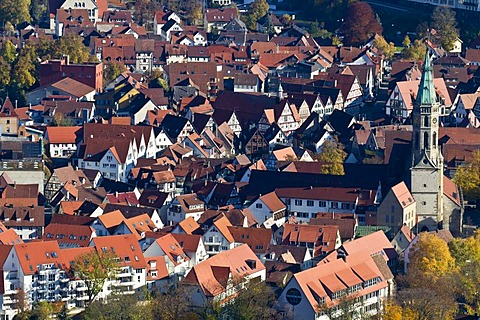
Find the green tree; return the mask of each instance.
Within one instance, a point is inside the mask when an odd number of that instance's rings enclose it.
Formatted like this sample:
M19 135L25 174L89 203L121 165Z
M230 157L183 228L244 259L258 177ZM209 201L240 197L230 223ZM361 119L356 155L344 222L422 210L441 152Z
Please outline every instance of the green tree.
M409 308L418 315L418 319L434 320L435 319L452 319L457 311L458 281L458 276L457 267L446 242L438 237L434 234L426 233L421 233L418 237L418 242L413 246L409 256L408 272L402 285L402 278L397 278L397 281L402 289L397 295L397 302L404 308Z
M414 245L409 257L408 274L414 276L411 278L422 282L427 281L433 282L443 276L451 273L456 270L455 260L450 253L447 243L434 234L426 233L421 233L418 238L418 242Z
M344 36L344 42L348 45L361 45L374 34L381 34L383 30L375 15L373 10L367 2L356 2L349 5L345 16L345 21L341 29Z
M82 316L82 320L153 320L151 305L148 301L142 301L138 295L111 294L108 299L108 303L103 303L99 301L95 301L88 306Z
M407 307L403 307L398 304L394 301L390 300L387 300L384 305L381 318L383 320L402 320L409 319L411 320L418 319L418 315L414 311Z
M274 308L276 301L275 295L272 289L263 282L257 281L251 281L246 284L244 288L240 290L234 300L229 304L225 306L225 313L229 315L232 319L243 320L266 319L264 320L274 319L276 312Z
M422 21L416 28L416 33L417 39L423 39L427 38L430 34L430 26L428 22L426 21Z
M15 31L15 27L13 25L10 21L7 21L4 26L4 31L6 36L14 36Z
M5 96L5 92L2 93L1 91L6 90L10 83L11 77L11 66L4 58L0 56L0 95Z
M70 61L74 63L79 63L92 61L96 61L96 57L92 56L89 50L83 43L83 38L76 34L67 34L58 39L55 43L55 57L59 58L65 55L69 55Z
M342 149L340 144L336 141L327 140L322 146L321 153L316 156L315 159L322 164L320 164L320 172L324 174L343 175L345 174L343 164L346 154Z
M459 291L461 296L460 300L466 302L466 309L469 314L480 314L480 260L474 260L464 265L461 270L457 279L459 287Z
M61 309L60 310L56 315L57 319L62 320L67 320L71 319L69 315L68 314L68 310L66 304L63 304Z
M112 61L106 65L103 76L104 78L104 84L107 85L118 77L119 75L127 70L125 66L122 62Z
M473 152L471 160L467 162L462 166L458 167L453 178L454 182L459 186L460 186L463 192L466 199L476 201L480 200L480 151L477 150Z
M257 20L266 15L269 9L269 6L266 0L255 0L250 6L248 12L246 16L242 17L242 19L250 30L255 30L256 26Z
M52 304L51 306L47 301L43 300L34 304L32 311L32 316L29 318L36 320L46 320L50 318L50 316L53 312Z
M73 124L72 120L67 118L65 118L64 114L57 112L54 115L50 124L52 126L72 126Z
M10 22L15 25L24 22L31 22L31 17L29 11L30 4L30 0L0 0L0 21L6 22Z
M36 55L35 50L33 46L27 45L21 50L19 55L14 64L11 76L11 80L15 86L19 89L25 89L30 87L34 85L36 81L36 68L35 61Z
M47 10L47 1L45 0L31 0L30 8L29 9L30 15L34 22L40 22L45 15Z
M0 54L6 62L10 64L13 63L16 57L17 53L15 45L9 40L5 41L3 46L0 51Z
M457 23L455 17L455 12L446 6L437 6L434 11L432 15L432 19L433 21L432 26L437 32L440 43L445 50L449 51L453 49L455 41L459 38L459 31L457 28Z
M391 42L387 42L384 37L380 36L374 40L374 46L382 51L384 56L386 60L391 60L394 56L396 49L395 45Z
M404 40L403 39L402 43L404 47L409 47L411 43L411 41L408 35L405 35Z
M437 281L435 286L425 283L426 286L409 287L403 288L397 294L396 299L403 310L403 312L408 312L414 317L405 316L401 319L418 320L427 320L450 319L454 319L457 311L456 288L451 284L455 284L455 280L450 278L442 278L442 281Z
M336 46L338 47L343 45L343 44L340 39L341 38L336 37L338 36L333 36L332 39L332 45Z
M404 47L402 53L404 57L404 58L408 59L417 60L415 61L423 60L425 56L426 51L426 47L424 42L420 40L416 39L413 44L412 44L408 47Z
M465 239L457 238L453 240L449 243L449 247L451 254L454 258L457 266L461 268L473 261L480 261L480 231L476 231L474 235Z
M474 235L464 239L455 239L449 243L450 251L460 269L457 280L459 286L460 300L466 302L467 312L471 314L480 313L480 230L477 230Z
M192 294L194 289L185 285L181 285L177 287L171 287L164 293L159 294L152 302L153 306L152 304L154 319L166 320L187 319L192 313L190 309Z
M107 279L115 277L115 274L118 272L119 266L116 255L109 251L107 252L98 253L94 250L90 252L79 256L74 260L73 267L73 272L79 279L83 280L87 288L88 300L89 305L93 301L100 292Z

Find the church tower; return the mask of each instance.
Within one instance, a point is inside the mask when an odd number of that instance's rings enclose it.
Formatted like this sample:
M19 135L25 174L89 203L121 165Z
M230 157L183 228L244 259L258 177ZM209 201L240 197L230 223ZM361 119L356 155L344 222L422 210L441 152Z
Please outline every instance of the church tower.
M418 231L427 230L431 231L444 227L448 228L448 226L442 226L443 220L443 157L439 148L438 141L439 120L440 104L437 102L433 78L433 69L431 63L431 59L427 51L422 69L422 74L417 95L412 112L413 128L412 163L410 182L411 180L411 192L415 199L417 207L417 223Z

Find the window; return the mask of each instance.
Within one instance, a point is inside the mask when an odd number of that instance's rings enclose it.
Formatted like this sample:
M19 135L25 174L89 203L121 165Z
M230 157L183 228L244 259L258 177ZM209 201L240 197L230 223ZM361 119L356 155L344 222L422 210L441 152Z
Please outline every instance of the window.
M425 127L429 127L429 122L430 122L429 120L429 116L425 116L424 119L424 125Z
M395 211L395 207L393 204L391 207L391 213L394 213Z
M302 206L302 200L296 199L295 201L295 205L298 206Z
M319 201L319 207L326 207L327 206L326 201Z
M331 208L337 209L338 207L338 203L336 202L331 202Z
M292 288L288 290L286 294L286 298L287 302L294 306L299 304L301 302L302 298L301 294L299 290L295 288Z
M256 206L257 209L261 209L263 206L261 203L257 203Z
M424 149L427 149L425 150L429 149L429 136L427 132L424 132Z
M389 217L391 216L387 215L385 216L386 222L387 223L389 223Z
M312 207L314 206L314 201L312 200L307 200L307 206Z

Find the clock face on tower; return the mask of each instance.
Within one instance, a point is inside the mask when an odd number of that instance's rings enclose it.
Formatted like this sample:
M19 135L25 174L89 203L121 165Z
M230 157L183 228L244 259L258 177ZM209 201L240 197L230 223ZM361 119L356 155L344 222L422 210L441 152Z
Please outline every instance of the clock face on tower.
M433 124L436 124L437 123L437 119L435 118L433 118L432 121Z

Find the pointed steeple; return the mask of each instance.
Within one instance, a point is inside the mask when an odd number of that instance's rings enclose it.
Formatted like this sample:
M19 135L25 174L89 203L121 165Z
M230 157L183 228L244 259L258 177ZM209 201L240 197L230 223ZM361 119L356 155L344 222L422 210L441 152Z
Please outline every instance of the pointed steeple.
M416 105L431 105L436 103L436 96L434 84L433 79L434 79L433 74L433 69L431 63L431 58L429 54L427 48L424 61L422 68L422 74L416 99Z

